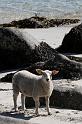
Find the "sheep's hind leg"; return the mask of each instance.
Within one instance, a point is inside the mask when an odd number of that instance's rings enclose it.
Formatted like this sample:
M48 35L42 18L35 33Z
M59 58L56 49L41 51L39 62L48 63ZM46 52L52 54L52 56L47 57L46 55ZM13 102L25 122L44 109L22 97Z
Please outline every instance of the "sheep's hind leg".
M18 111L17 102L17 100L18 94L15 94L14 92L13 96L14 106L15 111Z
M38 110L40 103L39 102L39 98L33 98L35 102L35 106L36 108L35 113L38 117L39 113Z
M49 108L49 97L47 97L49 96L45 97L46 102L46 106L48 114L49 115L51 115Z
M25 108L25 97L22 93L21 95L21 99L22 109L24 112Z

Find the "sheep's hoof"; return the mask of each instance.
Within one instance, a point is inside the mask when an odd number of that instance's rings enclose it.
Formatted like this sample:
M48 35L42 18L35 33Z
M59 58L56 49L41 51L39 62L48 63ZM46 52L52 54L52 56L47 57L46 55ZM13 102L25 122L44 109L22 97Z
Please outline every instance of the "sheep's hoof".
M40 117L39 113L35 113L37 118L39 115Z
M19 111L18 108L15 108L15 112L18 112Z
M48 115L52 115L49 111Z
M39 117L41 115L37 114L36 117Z

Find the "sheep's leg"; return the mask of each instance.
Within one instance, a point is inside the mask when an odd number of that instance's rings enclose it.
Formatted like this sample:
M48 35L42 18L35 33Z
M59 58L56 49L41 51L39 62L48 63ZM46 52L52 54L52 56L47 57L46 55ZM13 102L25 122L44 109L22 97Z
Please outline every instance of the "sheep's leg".
M14 108L16 112L17 110L18 112L17 101L18 94L13 94Z
M46 106L48 114L49 116L51 114L49 108L49 97L47 97L49 96L45 97L46 102Z
M39 113L38 110L40 103L39 102L39 98L34 98L36 110L35 109L35 113L38 117Z
M25 108L25 98L23 94L21 94L21 99L22 109L24 112Z

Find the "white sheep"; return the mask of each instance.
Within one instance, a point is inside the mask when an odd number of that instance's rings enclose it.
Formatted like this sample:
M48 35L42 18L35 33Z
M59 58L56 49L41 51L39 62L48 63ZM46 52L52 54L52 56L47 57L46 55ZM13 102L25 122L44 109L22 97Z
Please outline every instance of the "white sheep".
M39 97L45 97L47 110L48 114L50 114L49 107L49 99L52 93L53 89L53 84L51 78L52 80L52 74L54 74L54 75L58 73L59 71L54 70L52 71L46 70L44 71L40 69L36 69L37 73L40 74L39 76L31 73L25 70L20 71L14 74L12 81L13 87L13 92L14 108L16 112L17 110L17 97L20 91L21 93L21 100L22 108L24 111L25 105L25 96L32 97L33 97L33 98L35 102L36 112L35 110L36 115L39 115L38 111L39 105Z

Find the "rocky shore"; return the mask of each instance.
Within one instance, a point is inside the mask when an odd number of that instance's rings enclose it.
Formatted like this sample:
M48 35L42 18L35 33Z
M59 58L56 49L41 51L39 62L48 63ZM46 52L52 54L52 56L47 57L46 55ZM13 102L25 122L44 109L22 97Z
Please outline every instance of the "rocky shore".
M1 102L0 107L0 117L3 122L5 122L4 117L9 120L9 122L15 121L20 122L19 119L22 119L22 124L25 120L25 123L29 123L31 122L45 124L45 122L50 120L49 124L52 123L52 119L53 120L53 124L58 122L64 124L74 124L78 122L78 124L82 123L82 112L78 110L82 110L82 99L81 101L82 93L82 58L77 57L73 56L73 53L78 55L78 53L82 54L82 43L81 45L82 39L82 24L72 27L70 31L63 37L62 34L63 30L62 26L59 26L59 25L76 23L80 20L69 20L71 19L63 20L58 19L54 20L50 20L43 17L31 17L33 18L10 22L9 24L2 24L0 28L0 72L1 72L0 79L0 98ZM21 111L19 106L19 113L17 113L13 112L12 107L13 109L12 88L12 78L13 74L17 71L24 69L36 74L36 68L40 68L44 70L47 69L51 70L55 69L59 70L59 74L55 77L54 75L53 78L54 90L52 95L50 99L50 107L53 107L51 108L52 114L51 116L46 116L45 113L45 109L43 108L40 108L41 113L42 112L40 117L34 117L34 108L28 109L23 114ZM46 37L46 33L44 33L43 37L40 42L35 38L32 36L28 32L29 29L22 29L24 28L46 28L51 27L55 25L57 30L55 30L54 37L51 35L53 39L53 44L57 43L58 45L57 37L58 39L60 34L61 36L61 44L57 48L53 48L50 46L51 42L49 42L49 44L42 39ZM26 106L27 108L34 107L34 101L30 98L26 98ZM15 72L10 72L9 74L5 73L5 76L1 76L2 75L2 71L9 70L10 68L10 70L15 69ZM53 33L53 29L49 28L47 35L51 36L50 35L50 31L51 29L51 34ZM45 105L44 100L45 99L41 99L41 105L42 107ZM38 32L41 30L37 30L36 33L37 36L41 35L41 31L38 35ZM72 109L78 109L76 110L66 110L67 108ZM20 102L18 98L18 105L20 105ZM55 107L63 108L59 109L53 108ZM41 29L42 31L45 29ZM19 97L20 99L20 94Z
M40 17L36 15L37 16L30 17L32 18L28 18L21 20L15 21L9 22L11 23L0 24L1 27L9 27L24 28L46 28L58 26L67 24L68 25L72 24L77 23L81 20L77 19L49 19L45 17Z
M81 41L81 34L82 24L79 25L72 28L69 33L65 35L64 39L61 41L62 45L55 49L45 42L39 42L28 33L24 31L22 30L24 29L19 29L19 26L25 23L21 22L20 23L16 21L17 22L13 22L13 25L6 27L3 25L0 29L0 61L0 71L8 69L15 69L18 71L24 69L25 69L33 73L37 74L35 70L37 69L35 68L40 68L44 70L47 69L51 70L55 69L59 70L59 74L55 77L56 76L53 76L53 80L61 79L73 80L77 80L82 78L82 60L76 57L68 56L61 54L64 50L64 54L68 53L70 50L71 47L72 54L74 52L78 53L79 52L79 48L77 49L77 45L79 41L79 44ZM75 109L77 105L77 109L82 109L79 102L75 101L78 103L73 106L72 105L77 97L80 98L81 94L76 91L70 89L65 92L63 90L61 91L55 88L59 86L58 83L56 86L54 81L54 91L52 95L50 105L53 106L58 106L62 107L73 108ZM12 77L14 73L10 73L0 79L1 82L12 82ZM32 105L34 104L32 100L28 100L30 101L25 103L28 107L28 103ZM68 103L68 98L66 102L64 100L68 96L71 102L72 103ZM40 19L41 22L41 20L46 20L45 18L41 18L36 17L38 18L37 22ZM59 104L60 99L60 95L62 100L63 99L63 101L61 101L61 104ZM58 101L54 102L55 97L56 97ZM16 28L15 29L15 25L17 27L17 23L18 24L18 28ZM73 47L74 48L78 51L74 51ZM80 54L82 52L81 49L80 50ZM72 98L70 94L72 94L73 97ZM70 40L71 42L73 45L70 44ZM81 48L82 45L80 44L80 48ZM14 28L13 28L10 26L14 26ZM63 46L62 48L63 44L65 44L64 47ZM68 48L67 51L66 50L65 52L66 48ZM35 18L33 17L33 19L37 19ZM76 41L77 43L76 45L75 43ZM64 40L65 38L67 41ZM68 42L69 44L69 45L67 44ZM69 85L69 84L70 83L66 84ZM64 84L61 85L64 86ZM71 40L69 39L72 38ZM63 93L63 97L62 96Z
M58 53L59 52L70 53L68 52L74 53L72 52L80 53L82 52L81 50L81 40L82 42L81 34L82 24L79 25L74 27L70 30L70 31L64 38L61 45L57 48L55 49L51 47L50 46L50 45L45 42L38 42L37 40L27 33L28 34L24 35L23 31L18 29L19 28L9 28L1 27L0 30L0 53L1 51L0 58L1 58L0 65L0 69L1 71L7 69L19 69L17 70L26 69L32 73L36 73L35 69L37 68L46 69L53 70L51 69L56 69L60 70L60 73L58 74L58 78L77 79L78 79L82 78L82 66L81 59L74 57L69 57L71 56L66 57L65 55ZM6 78L8 80L5 80L5 78L2 78L1 81L7 81L11 81L12 75L14 74L9 74L11 75L7 75ZM80 46L80 47L77 48L77 46ZM64 51L67 50L69 51ZM78 51L73 51L76 50ZM7 62L6 60L7 57Z

